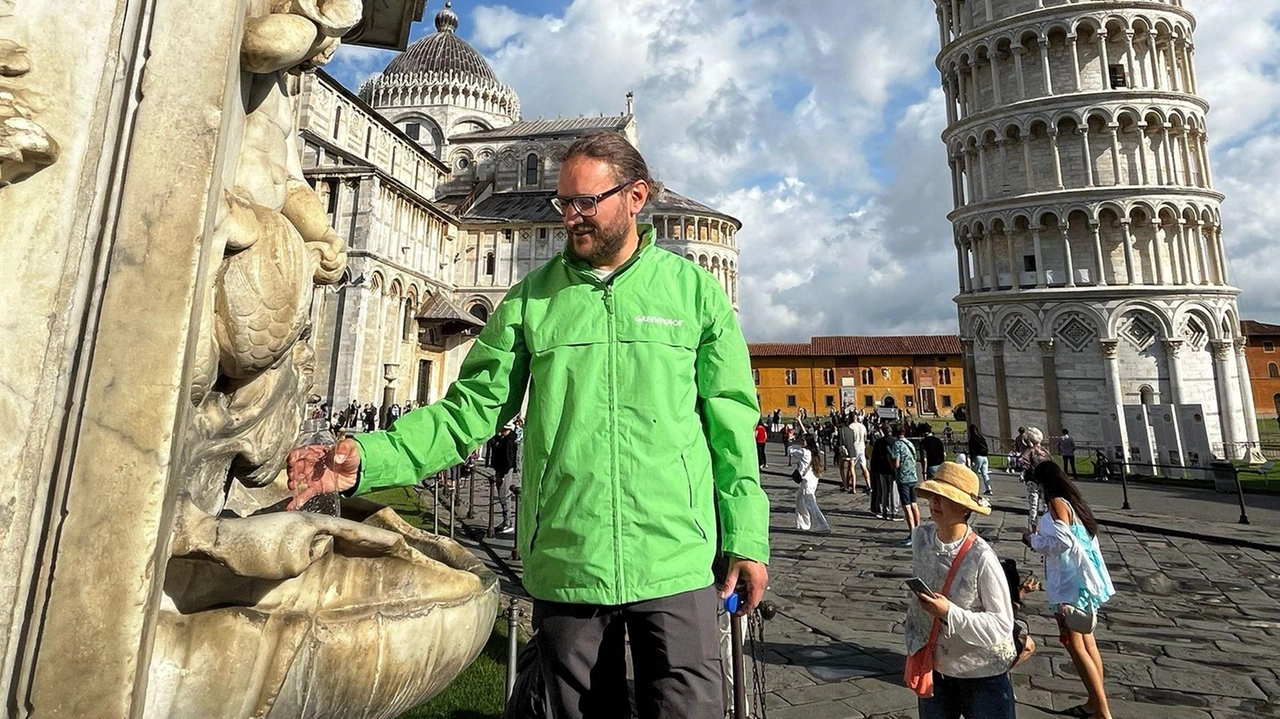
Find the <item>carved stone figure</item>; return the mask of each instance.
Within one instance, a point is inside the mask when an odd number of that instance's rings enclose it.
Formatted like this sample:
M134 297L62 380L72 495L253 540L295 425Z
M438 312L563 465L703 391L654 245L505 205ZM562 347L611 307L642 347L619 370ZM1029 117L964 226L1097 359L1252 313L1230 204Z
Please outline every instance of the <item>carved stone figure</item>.
M0 186L20 181L56 161L59 150L58 144L35 119L31 96L16 82L31 70L25 48L10 40L0 38Z
M241 54L244 123L239 153L217 210L212 240L219 265L205 294L181 465L183 478L148 685L147 717L391 717L437 693L480 652L499 606L497 579L456 544L415 530L386 509L358 501L343 511L360 522L304 513L272 513L287 495L280 480L285 457L298 435L315 359L307 341L312 287L338 282L346 263L345 242L329 227L322 203L302 176L294 124L297 71L328 60L343 33L360 21L361 0L273 0L270 14L246 19Z

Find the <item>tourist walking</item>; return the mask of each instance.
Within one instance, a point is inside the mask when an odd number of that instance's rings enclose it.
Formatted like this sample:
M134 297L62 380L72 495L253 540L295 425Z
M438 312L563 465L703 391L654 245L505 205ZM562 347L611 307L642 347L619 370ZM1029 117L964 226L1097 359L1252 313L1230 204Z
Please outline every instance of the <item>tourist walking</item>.
M946 449L941 439L934 434L931 425L925 425L924 434L920 443L920 448L924 456L924 464L926 468L926 478L932 478L937 469L946 459Z
M802 440L790 448L789 452L797 467L795 471L801 478L796 491L796 529L821 533L830 533L830 527L816 500L816 491L820 476L825 469L813 434L807 432L802 435Z
M927 592L917 592L908 607L905 629L908 658L905 681L918 695L918 714L921 719L1013 719L1017 713L1009 669L1018 656L1014 643L1014 619L1008 582L995 552L968 524L971 513L990 514L990 506L979 496L979 480L972 471L951 461L941 464L933 478L920 484L917 491L929 502L930 519L913 532L913 575L924 583Z
M1045 565L1044 587L1058 623L1060 640L1067 650L1088 694L1088 702L1067 711L1070 716L1110 719L1111 714L1104 686L1104 668L1094 635L1098 608L1115 594L1097 539L1098 523L1076 486L1056 463L1049 461L1038 465L1033 473L1033 480L1043 491L1049 510L1040 520L1034 533L1025 533L1022 541L1035 551L1044 555Z
M604 132L586 136L565 150L551 207L563 217L567 236L562 251L510 288L474 342L445 398L402 417L391 430L347 439L331 449L315 446L291 451L289 477L296 507L320 491L357 493L410 484L458 461L516 415L527 398L523 493L517 543L524 564L523 587L531 596L542 673L556 719L632 716L625 652L631 651L639 716L649 719L699 719L724 716L716 624L718 598L711 569L718 545L729 558L724 591L739 588L741 616L756 609L767 581L769 504L751 462L754 421L759 419L748 350L728 296L712 275L657 245L654 227L635 223L655 187L644 159L621 134Z
M893 483L894 470L890 450L893 440L887 425L883 425L879 429L871 451L870 466L873 482L870 501L872 513L879 518L887 520L893 518L893 498L894 494Z
M767 461L766 450L768 438L768 433L762 418L757 424L755 430L755 439L757 451L758 464L759 468L763 468L767 467Z
M1063 470L1069 472L1073 480L1078 479L1074 455L1076 448L1074 440L1071 436L1068 429L1063 428L1062 435L1059 439L1057 446L1058 451L1062 458L1062 466Z
M517 467L517 439L514 423L508 422L500 430L492 442L491 466L494 472L491 482L491 490L501 510L501 522L494 531L497 534L507 534L515 531L509 509L512 494L510 475Z
M1033 472L1037 466L1052 459L1050 453L1043 445L1043 432L1034 426L1021 431L1016 445L1019 449L1018 462L1027 500L1029 528L1034 529L1040 515L1042 501L1039 485L1033 480Z
M912 546L912 532L920 523L920 516L915 489L920 480L918 465L919 461L915 448L910 441L905 438L905 430L900 424L894 427L895 440L890 448L891 461L894 471L894 478L903 513L908 525L908 535L902 543L906 546Z
M842 486L847 492L854 493L857 489L857 477L860 472L866 478L867 492L871 490L871 480L867 470L866 449L867 433L865 428L852 413L848 413L837 434L837 456L840 460Z
M974 470L981 482L981 490L984 495L992 495L989 471L989 448L987 440L982 434L977 425L970 425L968 429L967 445L968 449L968 456Z

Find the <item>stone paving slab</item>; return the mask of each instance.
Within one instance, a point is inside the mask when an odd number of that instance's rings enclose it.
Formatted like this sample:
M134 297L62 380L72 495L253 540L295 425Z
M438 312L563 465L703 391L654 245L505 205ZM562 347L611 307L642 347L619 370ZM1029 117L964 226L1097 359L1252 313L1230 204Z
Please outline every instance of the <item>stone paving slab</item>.
M1098 538L1119 593L1101 612L1097 637L1103 655L1114 716L1126 719L1242 719L1246 717L1280 717L1280 535L1276 528L1219 528L1199 539L1190 520L1127 512L1120 520L1111 516L1116 510L1096 509L1105 528ZM777 604L781 613L766 625L766 641L761 653L768 691L765 706L769 719L893 719L916 716L914 695L900 684L904 647L902 623L910 596L901 584L910 574L911 551L900 544L907 526L870 517L866 496L845 494L828 480L819 487L819 503L833 528L829 536L794 530L794 485L783 473L786 458L774 451L762 481L771 500L771 585L768 598ZM1056 636L1056 625L1042 595L1028 597L1027 619L1038 647L1036 655L1013 674L1021 718L1042 719L1084 701L1085 692ZM1017 558L1021 570L1043 576L1040 558L1019 543L1026 519L1016 512L999 511L975 521L975 527L1002 556ZM463 541L517 592L520 563L509 559L511 537ZM996 497L996 506L1023 511L1020 497L1010 491ZM477 505L487 507L487 482L477 482ZM478 511L472 526L483 529L484 514ZM1192 530L1170 535L1166 530L1173 525Z

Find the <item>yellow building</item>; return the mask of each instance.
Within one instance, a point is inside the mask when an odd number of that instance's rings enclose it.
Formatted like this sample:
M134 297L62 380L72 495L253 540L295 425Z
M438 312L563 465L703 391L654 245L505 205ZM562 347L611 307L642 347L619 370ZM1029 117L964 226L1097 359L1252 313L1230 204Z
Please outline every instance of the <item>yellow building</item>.
M841 336L813 337L809 343L761 343L749 345L753 375L762 412L767 413L779 408L785 416L793 416L800 407L812 414L823 414L846 405L866 409L895 406L913 415L949 418L965 401L961 347L958 335L930 335L926 336Z

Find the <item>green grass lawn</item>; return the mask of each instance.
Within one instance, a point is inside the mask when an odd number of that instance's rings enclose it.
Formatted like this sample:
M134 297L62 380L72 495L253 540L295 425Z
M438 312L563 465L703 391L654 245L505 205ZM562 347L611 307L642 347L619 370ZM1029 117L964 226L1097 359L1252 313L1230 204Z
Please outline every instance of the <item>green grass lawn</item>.
M399 719L501 719L505 700L505 677L507 661L508 630L506 618L501 616L495 622L495 626L487 644L475 661L465 670L441 693L428 702L400 716ZM370 493L366 498L392 508L410 524L431 531L431 507L422 508L415 492L409 487L398 487ZM441 519L447 519L447 507L441 510ZM519 637L519 649L525 645L524 637Z
M506 619L500 617L486 646L477 659L440 694L425 704L402 715L398 719L501 719L505 697L505 677L507 657L507 632ZM525 641L519 641L521 649Z

